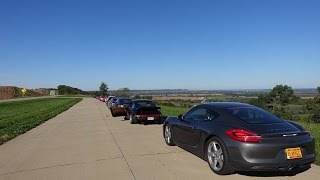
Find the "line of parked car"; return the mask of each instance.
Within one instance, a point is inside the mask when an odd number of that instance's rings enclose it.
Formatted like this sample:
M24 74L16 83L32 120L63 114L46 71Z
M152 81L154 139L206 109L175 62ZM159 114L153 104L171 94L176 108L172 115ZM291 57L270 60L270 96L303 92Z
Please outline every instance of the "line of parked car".
M106 103L107 107L109 108L111 113L113 117L122 116L124 116L125 121L126 120L130 120L131 125L132 124L141 123L145 124L152 123L162 124L162 114L160 110L161 108L157 106L156 105L152 100L142 99L135 99L119 97L112 96L108 96L107 98L103 97L105 98L98 97L99 100Z
M207 161L209 166L213 172L220 175L231 174L237 171L288 171L305 168L309 168L311 163L315 162L315 138L298 123L282 119L276 116L271 113L252 105L242 103L226 102L215 102L213 103L206 103L195 106L183 115L167 117L163 125L163 136L166 144L170 146L177 145L182 148L187 150ZM159 109L152 100L120 98L110 96L106 99L99 97L101 101L105 101L113 116L123 116L133 124L138 123L142 123L146 124L150 122L161 123L162 115Z

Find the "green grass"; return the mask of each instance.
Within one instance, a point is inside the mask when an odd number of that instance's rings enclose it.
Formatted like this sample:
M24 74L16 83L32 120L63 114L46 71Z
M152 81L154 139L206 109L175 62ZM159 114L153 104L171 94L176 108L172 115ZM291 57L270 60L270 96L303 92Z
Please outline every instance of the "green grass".
M174 107L161 105L160 108L161 106L161 111L164 117L171 116L177 116L181 114L183 114L189 109L185 107Z
M310 132L313 137L315 137L316 143L316 150L317 158L315 164L320 165L320 124L305 122L299 122L299 124L300 124ZM164 117L171 116L177 116L180 114L184 114L188 109L189 108L179 107L163 106L159 106L161 107L161 112L162 112Z
M42 99L37 99L21 101L7 102L0 103L0 145L7 141L19 135L24 133L49 119L66 110L82 100L81 98L46 98Z
M319 158L320 154L320 124L314 123L303 122L299 122L299 124L300 124L309 131L314 138L315 138L316 142L316 150L317 158L315 164L320 165L320 156Z

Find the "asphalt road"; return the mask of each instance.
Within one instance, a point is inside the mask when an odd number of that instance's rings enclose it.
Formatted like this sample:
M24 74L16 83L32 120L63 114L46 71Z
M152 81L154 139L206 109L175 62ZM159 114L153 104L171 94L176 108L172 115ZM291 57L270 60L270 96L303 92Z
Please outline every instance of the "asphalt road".
M40 180L55 179L59 180L70 179L79 180L86 179L90 180L99 179L103 180L110 179L136 179L140 180L161 179L199 179L203 180L208 179L244 180L269 178L272 179L286 179L295 180L306 179L311 180L315 179L320 180L320 167L313 165L310 169L297 173L241 173L225 176L220 176L216 175L211 171L206 162L194 155L178 147L170 147L166 145L162 137L162 125L131 125L129 121L125 121L122 117L113 118L103 102L89 98L85 98L84 100L65 112L24 134L0 146L0 180L7 179L17 180L21 179L26 180Z

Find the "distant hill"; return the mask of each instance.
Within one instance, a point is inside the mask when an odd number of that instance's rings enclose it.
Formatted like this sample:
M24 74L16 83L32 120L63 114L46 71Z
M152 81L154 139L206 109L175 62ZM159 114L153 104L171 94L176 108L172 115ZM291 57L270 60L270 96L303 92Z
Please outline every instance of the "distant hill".
M61 95L85 95L89 94L89 93L80 89L65 85L59 85L58 88L58 94Z

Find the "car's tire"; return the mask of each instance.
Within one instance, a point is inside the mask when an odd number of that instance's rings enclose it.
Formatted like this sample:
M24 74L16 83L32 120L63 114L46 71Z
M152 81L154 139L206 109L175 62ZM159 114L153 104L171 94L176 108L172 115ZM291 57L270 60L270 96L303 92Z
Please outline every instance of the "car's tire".
M173 142L172 137L172 133L170 124L166 124L164 128L164 136L166 144L170 146L174 146L175 144Z
M223 141L216 137L212 137L206 142L205 155L207 161L209 166L213 172L219 175L223 175L232 174L236 171L230 166L228 154L225 146L223 142Z
M110 109L112 117L116 117L115 116L113 112L111 108L111 111Z
M133 114L130 114L129 119L131 124L136 124L137 123L135 118L134 118Z

